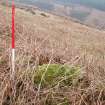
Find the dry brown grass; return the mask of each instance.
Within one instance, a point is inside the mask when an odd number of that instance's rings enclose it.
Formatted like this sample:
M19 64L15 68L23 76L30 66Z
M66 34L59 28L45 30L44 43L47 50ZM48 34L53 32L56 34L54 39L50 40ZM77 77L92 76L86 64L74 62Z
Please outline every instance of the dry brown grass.
M14 88L11 84L10 79L10 70L11 66L10 61L10 41L11 37L10 26L11 19L10 18L11 15L10 8L8 8L9 12L7 12L4 6L0 6L0 14L5 14L4 17L8 14L8 18L3 18L0 16L0 103L4 103L1 105L105 105L105 48L105 32L97 30L93 28L90 28L75 22L56 16L46 13L47 17L41 16L41 11L35 9L35 15L20 9L16 8L16 73L14 83ZM38 90L33 84L29 75L32 74L38 65L47 64L50 63L66 64L76 66L80 66L82 69L83 77L80 81L80 85L75 87L63 87L63 89L55 87L54 89L44 89L39 91L38 98L36 95ZM54 104L55 101L62 102L58 100L64 99L65 98L70 102L67 104L62 104L58 103ZM7 23L5 25L3 19L6 19ZM5 41L6 38L6 43Z

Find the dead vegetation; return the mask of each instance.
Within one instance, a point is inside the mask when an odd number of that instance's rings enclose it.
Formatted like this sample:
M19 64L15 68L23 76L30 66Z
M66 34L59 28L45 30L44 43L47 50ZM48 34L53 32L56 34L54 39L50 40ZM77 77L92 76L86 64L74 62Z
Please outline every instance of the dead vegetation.
M16 70L14 82L14 86L11 82L10 79L11 66L10 61L11 51L10 53L11 32L9 26L3 27L4 24L0 18L0 42L1 40L0 49L0 101L1 105L105 105L105 32L94 29L95 28L90 28L75 22L56 16L49 14L49 18L45 18L40 15L40 11L35 10L35 15L23 10L17 8L16 11ZM61 74L59 73L53 78L50 76L55 76L55 72L48 73L49 68L52 64L66 66L64 65L68 65L74 67L79 67L81 71L81 75L75 80L76 84L72 84L68 85L73 78L66 82L67 86L64 83L60 84L60 81L68 76L63 75L59 76ZM44 65L48 66L42 70L47 71L41 74L42 80L46 79L47 86L42 89L40 83L33 82L33 77L36 72L38 73L39 67L40 65L43 69L43 64ZM51 82L47 80L49 79L48 76L50 77L51 81L57 82L54 86L48 84ZM10 17L10 11L7 21L10 23L11 22ZM3 10L1 5L0 9L3 13L6 12L4 8ZM55 67L52 71L56 69ZM6 41L5 43L5 39L7 39ZM44 74L44 78L42 75Z

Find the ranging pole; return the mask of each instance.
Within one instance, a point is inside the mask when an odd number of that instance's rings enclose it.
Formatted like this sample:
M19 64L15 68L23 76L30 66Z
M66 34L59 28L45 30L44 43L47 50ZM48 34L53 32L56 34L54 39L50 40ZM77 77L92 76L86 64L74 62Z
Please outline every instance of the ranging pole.
M15 9L14 0L12 0L12 44L11 42L12 50L12 54L11 58L12 62L12 76L11 74L12 78L14 78L15 72Z

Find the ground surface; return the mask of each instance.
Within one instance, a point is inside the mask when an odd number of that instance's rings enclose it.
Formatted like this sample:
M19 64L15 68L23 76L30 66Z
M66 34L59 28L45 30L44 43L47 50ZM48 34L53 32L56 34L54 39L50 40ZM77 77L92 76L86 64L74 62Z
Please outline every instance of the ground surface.
M105 31L100 31L94 28L90 28L86 26L79 23L73 22L72 20L68 20L64 18L40 11L36 9L36 10L31 11L27 8L23 9L16 8L15 25L16 23L16 34L15 32L16 38L16 77L15 82L16 86L21 80L21 87L23 83L24 84L24 88L22 91L19 86L18 92L19 89L18 95L18 99L15 99L16 103L14 105L45 105L53 105L49 102L48 104L44 102L43 104L43 98L41 98L35 99L36 94L37 90L33 85L30 80L30 77L27 76L27 72L32 71L39 65L51 63L68 64L68 65L79 66L81 67L85 79L84 78L85 83L89 83L89 85L84 88L76 87L76 89L71 89L71 87L67 89L67 93L63 91L63 93L68 100L70 100L69 104L71 105L105 105L105 94L104 90L105 82L105 76L104 78L105 72ZM11 92L7 92L10 91L11 89L9 84L10 70L10 57L11 27L11 10L10 6L9 8L0 5L0 102L5 101L5 100L10 104L2 104L5 105L13 105L9 102L8 102L9 98L5 99ZM60 105L69 105L67 104L59 104ZM58 104L57 102L55 105L59 105ZM44 97L46 96L41 95ZM95 94L96 98L94 96ZM45 94L47 93L42 93ZM9 86L9 90L8 89Z

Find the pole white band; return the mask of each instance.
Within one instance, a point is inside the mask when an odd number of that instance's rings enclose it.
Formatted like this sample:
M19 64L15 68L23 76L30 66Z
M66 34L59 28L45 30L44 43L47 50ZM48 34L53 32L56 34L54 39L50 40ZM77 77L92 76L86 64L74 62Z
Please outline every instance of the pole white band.
M15 49L12 49L12 78L14 78L15 72Z

